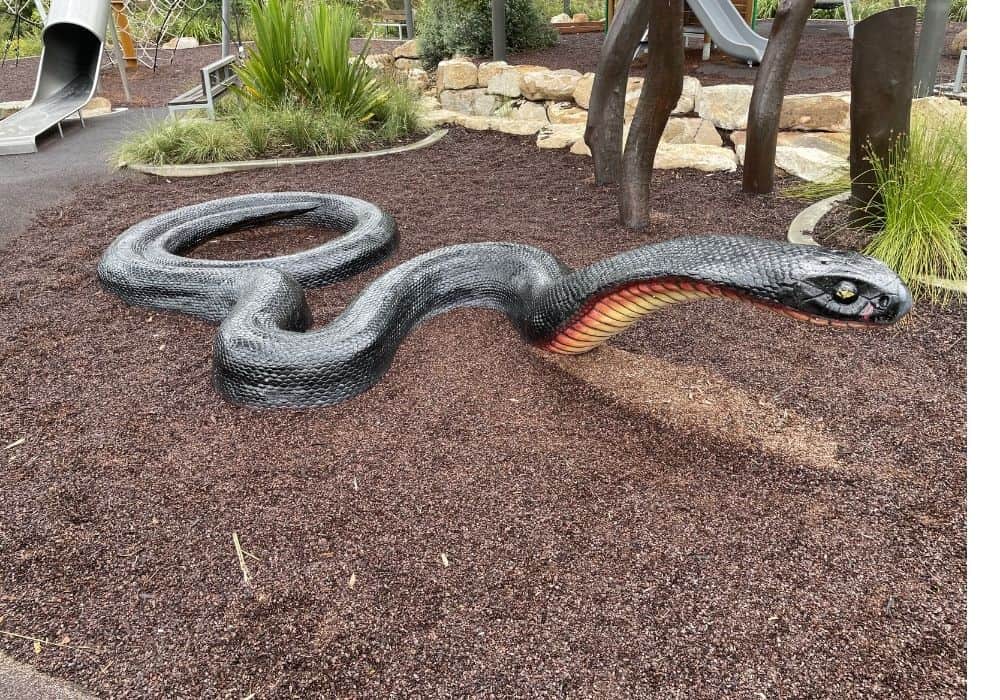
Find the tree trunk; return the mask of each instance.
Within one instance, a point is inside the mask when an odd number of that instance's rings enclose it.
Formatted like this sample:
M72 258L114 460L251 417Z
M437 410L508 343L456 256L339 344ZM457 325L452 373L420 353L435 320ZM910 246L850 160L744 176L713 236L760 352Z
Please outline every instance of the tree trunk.
M618 182L621 170L624 112L628 75L635 51L649 22L651 6L660 0L623 0L615 12L602 47L590 98L587 124L584 139L591 150L594 163L596 184L600 185Z
M648 228L650 213L650 184L655 153L670 114L677 104L683 90L684 62L683 23L684 0L656 0L651 9L649 24L648 65L644 82L622 159L619 199L620 220L627 228L639 230Z
M798 46L808 19L813 9L814 0L781 0L777 8L768 44L756 77L748 115L743 181L743 191L750 193L765 194L773 191L774 183L775 159L781 112L786 86Z

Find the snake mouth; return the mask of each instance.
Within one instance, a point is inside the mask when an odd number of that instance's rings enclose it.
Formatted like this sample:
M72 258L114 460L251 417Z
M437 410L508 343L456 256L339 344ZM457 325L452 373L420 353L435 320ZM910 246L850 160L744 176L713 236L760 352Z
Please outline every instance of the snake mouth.
M629 284L596 295L585 302L573 316L549 337L536 344L542 349L561 354L582 354L594 349L630 327L644 316L671 304L706 298L726 298L773 311L801 322L841 329L874 328L885 324L876 320L877 309L869 301L853 319L839 319L806 312L780 302L762 299L744 291L720 285L671 278Z
M869 302L858 315L859 320L833 319L815 314L806 313L781 304L765 302L749 298L744 299L752 305L771 310L798 321L805 322L815 325L839 328L862 329L879 327L886 324L874 321L875 307Z

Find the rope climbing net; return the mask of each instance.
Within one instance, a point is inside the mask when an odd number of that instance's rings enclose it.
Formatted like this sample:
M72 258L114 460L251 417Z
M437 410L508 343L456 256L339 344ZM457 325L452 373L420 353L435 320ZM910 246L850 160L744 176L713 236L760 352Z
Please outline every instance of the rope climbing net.
M187 20L200 14L206 14L207 0L113 0L112 9L126 59L134 59L145 67L153 68L171 52L163 52L164 47L172 48L175 42L183 33Z

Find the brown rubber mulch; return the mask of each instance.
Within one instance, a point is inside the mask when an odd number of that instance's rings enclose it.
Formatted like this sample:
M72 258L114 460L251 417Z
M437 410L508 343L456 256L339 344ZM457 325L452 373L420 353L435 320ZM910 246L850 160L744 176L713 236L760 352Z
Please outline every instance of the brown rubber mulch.
M965 687L965 309L918 306L908 323L883 331L835 332L720 299L678 306L638 325L609 348L577 359L552 358L525 347L500 315L469 309L445 314L415 329L376 388L340 406L308 411L254 411L225 404L209 385L213 327L192 318L125 306L98 286L94 266L105 247L124 227L169 208L229 194L297 188L339 192L376 201L398 218L403 244L387 265L344 284L309 293L319 323L328 322L376 273L437 245L511 239L544 247L575 267L634 246L683 234L719 232L779 237L802 203L741 194L738 175L656 172L654 229L639 235L617 227L613 192L591 185L589 159L535 148L531 139L455 130L431 149L389 158L174 182L127 176L83 192L10 242L1 262L0 445L0 467L0 629L64 644L32 650L32 642L0 635L2 651L105 697L334 697L964 697ZM307 230L280 239L272 229L237 232L201 251L228 257L270 254L317 244L319 236ZM246 584L234 552L234 531L248 554Z

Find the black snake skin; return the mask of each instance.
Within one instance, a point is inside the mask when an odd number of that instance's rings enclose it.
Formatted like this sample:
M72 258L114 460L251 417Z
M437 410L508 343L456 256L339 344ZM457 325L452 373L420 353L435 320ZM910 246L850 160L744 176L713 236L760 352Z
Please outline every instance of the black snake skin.
M760 304L813 323L855 326L893 323L910 309L910 294L894 273L878 261L858 254L746 237L711 236L680 238L632 250L574 272L544 250L513 243L462 244L433 250L394 267L374 281L332 322L313 331L303 289L329 285L378 264L394 250L397 241L395 220L373 204L344 196L294 192L236 196L181 208L141 222L122 233L105 252L97 270L104 286L131 304L188 313L221 325L214 346L214 384L225 398L244 405L304 407L334 404L363 393L382 377L407 334L421 321L456 307L475 307L503 311L528 342L554 352L573 354L593 349L649 312L678 301L713 296L733 298ZM326 228L337 234L321 246L294 254L259 260L226 261L185 258L177 255L220 233L267 223Z

